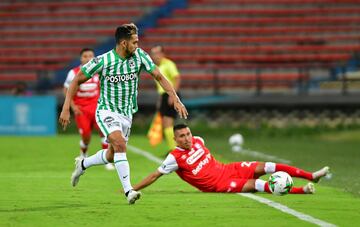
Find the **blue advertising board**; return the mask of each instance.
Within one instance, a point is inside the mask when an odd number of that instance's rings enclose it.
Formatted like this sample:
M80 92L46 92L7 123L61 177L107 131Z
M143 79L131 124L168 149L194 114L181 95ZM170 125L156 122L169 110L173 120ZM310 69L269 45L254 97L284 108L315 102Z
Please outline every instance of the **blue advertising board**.
M0 96L0 135L55 135L56 131L56 96L32 96L28 97L16 96Z

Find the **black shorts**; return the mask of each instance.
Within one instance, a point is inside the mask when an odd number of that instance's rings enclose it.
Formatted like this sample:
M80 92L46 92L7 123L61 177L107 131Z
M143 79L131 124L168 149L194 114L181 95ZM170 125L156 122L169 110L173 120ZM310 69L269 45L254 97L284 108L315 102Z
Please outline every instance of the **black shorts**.
M175 119L177 115L177 113L173 106L170 106L168 103L168 99L169 97L167 93L165 93L160 96L160 104L159 111L162 116L166 116Z

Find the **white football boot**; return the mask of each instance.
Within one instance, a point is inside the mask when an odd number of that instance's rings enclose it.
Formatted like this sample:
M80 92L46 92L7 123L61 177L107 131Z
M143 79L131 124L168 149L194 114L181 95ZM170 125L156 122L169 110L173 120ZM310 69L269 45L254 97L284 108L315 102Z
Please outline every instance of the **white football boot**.
M312 181L316 183L318 183L321 178L326 176L326 175L330 174L330 168L327 166L326 166L321 169L317 171L312 174L313 178L313 180Z
M141 195L141 192L136 191L134 190L130 190L127 196L127 200L129 204L129 205L134 204L136 200L140 199Z
M83 170L82 165L83 164L81 164L84 158L78 157L76 158L75 159L75 169L72 174L71 177L71 183L74 188L78 183L81 175L83 175L85 172L85 170Z
M315 188L313 183L309 183L303 187L303 191L304 189L305 194L314 194L315 192Z

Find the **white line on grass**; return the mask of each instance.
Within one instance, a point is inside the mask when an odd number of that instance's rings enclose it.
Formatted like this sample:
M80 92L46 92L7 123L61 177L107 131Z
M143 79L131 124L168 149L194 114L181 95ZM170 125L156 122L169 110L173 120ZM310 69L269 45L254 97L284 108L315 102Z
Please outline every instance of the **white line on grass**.
M236 193L239 195L256 200L257 201L279 210L283 212L294 216L302 220L315 224L319 226L328 227L332 227L336 226L336 225L329 223L313 217L309 215L299 212L279 203L277 203L268 199L261 197L255 195L250 193Z
M281 204L262 197L249 193L237 193L237 194L248 198L253 199L259 202L267 205L283 212L294 216L298 218L307 222L312 223L319 226L328 227L335 227L336 225L329 223L313 217L309 215L296 211L286 206ZM134 146L130 145L126 146L134 153L141 155L156 163L161 164L163 160L159 158L148 152Z

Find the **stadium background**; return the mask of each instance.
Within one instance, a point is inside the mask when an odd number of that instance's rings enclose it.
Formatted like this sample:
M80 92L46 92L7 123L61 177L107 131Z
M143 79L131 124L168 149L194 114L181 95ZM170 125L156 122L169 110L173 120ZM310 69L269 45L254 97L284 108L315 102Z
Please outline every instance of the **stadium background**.
M209 147L224 161L260 159L250 155L232 152L226 140L234 133L244 134L246 147L291 160L295 164L305 168L316 169L327 163L336 169L333 180L323 182L325 194L321 199L325 201L345 191L358 204L360 187L358 169L360 141L360 60L359 56L360 44L360 2L356 0L188 0L166 0L82 1L3 0L0 4L0 111L1 151L5 158L1 159L3 173L13 170L11 162L17 163L14 155L29 144L29 150L39 154L49 155L36 143L55 144L54 154L61 154L61 147L76 152L78 140L74 123L66 133L56 127L56 120L63 101L62 88L68 69L78 65L78 53L84 47L92 47L98 55L114 47L114 28L122 23L133 22L140 28L140 46L147 51L155 44L163 45L168 56L176 62L182 77L181 92L190 114L189 123L197 134L203 135L209 142ZM9 102L32 103L38 97L54 98L50 107L55 111L48 113L32 113L41 121L48 122L51 134L57 133L57 137L24 137L7 135L22 134L23 125L16 132L7 130L7 115L14 115L9 108ZM148 74L141 77L139 97L139 112L135 115L133 131L135 144L161 157L166 146L154 148L148 146L145 136L155 109L157 96L154 83ZM18 199L12 211L9 200L0 211L17 217L16 209L32 205ZM22 115L32 111L22 107L15 110L18 119L12 124L27 124ZM22 223L5 217L4 223L10 225ZM346 223L339 219L331 219L324 218L340 225ZM294 200L292 205L303 202L304 206L312 201ZM152 169L133 176L138 180ZM327 186L338 188L336 192L328 191ZM1 177L4 184L12 177ZM20 94L16 94L22 86L27 87ZM66 153L70 159L76 153ZM335 207L345 201L335 201ZM248 222L254 226L262 222ZM20 191L14 184L14 193ZM94 143L91 151L98 150ZM33 170L32 165L23 169ZM2 195L9 195L5 188ZM292 224L303 225L295 220ZM145 200L152 200L150 195Z

